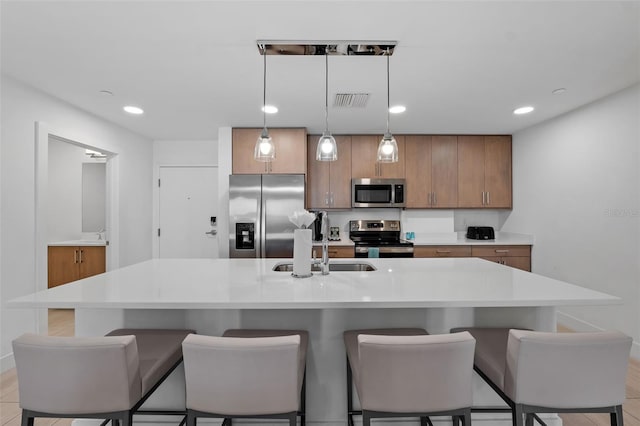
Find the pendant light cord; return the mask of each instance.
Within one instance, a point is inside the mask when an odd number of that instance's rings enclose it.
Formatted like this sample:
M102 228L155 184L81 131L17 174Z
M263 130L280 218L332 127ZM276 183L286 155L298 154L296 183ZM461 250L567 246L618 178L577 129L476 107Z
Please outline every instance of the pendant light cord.
M329 131L328 120L328 56L325 50L325 125L326 133L330 132Z
M263 112L263 129L266 129L266 45L263 51L263 108L262 106Z
M390 87L389 78L389 51L388 47L386 52L387 70L387 134L389 134L389 122L390 96L390 90L389 85Z

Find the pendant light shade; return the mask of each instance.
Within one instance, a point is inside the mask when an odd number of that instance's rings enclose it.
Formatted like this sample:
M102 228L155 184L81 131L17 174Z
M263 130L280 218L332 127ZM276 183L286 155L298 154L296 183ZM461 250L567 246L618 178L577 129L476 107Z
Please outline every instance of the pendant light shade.
M379 145L377 153L377 158L378 162L389 163L393 163L398 162L398 148L396 140L390 132L389 127L389 109L390 105L389 100L389 59L389 53L388 49L386 54L387 66L387 129Z
M266 114L265 110L266 102L266 52L263 52L263 130L255 145L254 154L254 159L263 162L269 162L275 159L275 147L272 139L269 135L266 125Z
M329 130L328 119L328 56L325 52L325 130L318 141L316 153L316 160L321 161L337 161L337 145L335 139L331 134Z

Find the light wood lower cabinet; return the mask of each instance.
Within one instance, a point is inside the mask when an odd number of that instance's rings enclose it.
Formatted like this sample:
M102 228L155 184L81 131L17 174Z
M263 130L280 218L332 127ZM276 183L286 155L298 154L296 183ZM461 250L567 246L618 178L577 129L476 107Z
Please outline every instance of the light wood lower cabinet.
M472 256L481 258L528 271L531 271L531 246L521 245L516 246L472 246Z
M414 246L414 257L424 258L443 257L471 257L471 247L469 246L451 245L453 246Z
M328 253L330 258L351 258L355 257L355 248L352 246L329 246ZM313 255L316 259L320 259L322 256L322 247L313 247Z
M105 246L50 246L48 249L48 288L50 288L70 282L102 273L106 271L106 258L105 254L106 250Z
M419 258L452 257L476 257L496 262L504 265L509 266L531 272L531 246L527 245L515 245L509 246L505 245L499 246L485 246L467 245L417 246L414 247L414 257Z

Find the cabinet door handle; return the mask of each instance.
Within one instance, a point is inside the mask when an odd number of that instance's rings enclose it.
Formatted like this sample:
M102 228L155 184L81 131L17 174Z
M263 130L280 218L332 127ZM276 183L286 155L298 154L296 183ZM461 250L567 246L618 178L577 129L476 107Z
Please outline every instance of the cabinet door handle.
M441 254L450 254L451 252L451 250L437 249L436 248L436 253Z
M486 194L487 194L486 196L487 200L486 204L489 205L490 205L490 192L487 191Z
M483 190L482 195L482 204L484 207L485 203L485 193Z
M437 197L435 192L433 192L433 204L434 206L437 205Z
M330 206L334 206L334 193L332 192L328 193L330 194L329 202Z
M79 263L83 263L83 251L81 248L79 251Z
M77 264L78 262L78 250L76 250L78 249L74 250L74 264Z
M428 205L432 205L432 193L430 192L428 192L428 198L427 203Z
M496 249L495 252L498 253L509 253L509 250L507 249Z

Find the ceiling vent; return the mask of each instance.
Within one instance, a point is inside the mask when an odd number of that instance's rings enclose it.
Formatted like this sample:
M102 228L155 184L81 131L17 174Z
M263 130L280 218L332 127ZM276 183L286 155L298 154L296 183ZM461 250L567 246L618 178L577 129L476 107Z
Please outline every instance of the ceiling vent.
M333 105L334 107L349 108L364 108L366 105L369 97L369 93L337 93L335 96Z

